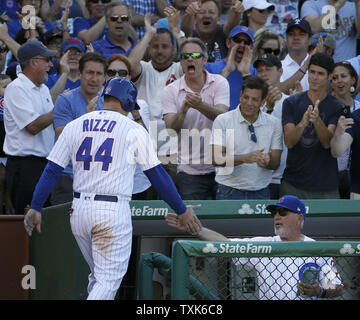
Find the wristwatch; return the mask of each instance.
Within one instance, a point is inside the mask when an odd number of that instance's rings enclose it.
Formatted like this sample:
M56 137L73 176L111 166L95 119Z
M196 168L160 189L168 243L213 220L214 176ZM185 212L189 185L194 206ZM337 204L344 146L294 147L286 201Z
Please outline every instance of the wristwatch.
M181 30L180 31L175 37L177 41L178 40L183 37L185 37L185 33Z

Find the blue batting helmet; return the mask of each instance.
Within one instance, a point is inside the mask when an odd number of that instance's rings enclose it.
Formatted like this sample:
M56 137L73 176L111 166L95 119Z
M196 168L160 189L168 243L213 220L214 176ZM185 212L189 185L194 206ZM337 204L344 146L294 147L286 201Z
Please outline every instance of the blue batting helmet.
M137 89L135 85L130 81L122 77L116 77L109 80L106 84L103 91L102 96L111 96L119 100L123 109L128 112L130 112L137 107L138 108L136 101L137 95Z

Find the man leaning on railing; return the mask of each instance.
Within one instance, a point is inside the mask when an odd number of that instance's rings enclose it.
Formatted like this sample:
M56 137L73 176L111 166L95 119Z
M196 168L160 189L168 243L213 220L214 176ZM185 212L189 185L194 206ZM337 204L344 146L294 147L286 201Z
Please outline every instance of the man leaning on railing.
M287 258L276 257L271 259L263 257L261 258L237 258L233 260L236 265L249 263L254 266L259 275L259 298L276 300L285 299L297 299L299 294L302 298L334 298L342 295L344 288L338 275L334 272L325 272L331 265L330 258L299 257ZM274 226L275 236L269 237L258 237L243 239L230 239L215 231L203 227L197 236L200 240L209 241L316 241L301 233L306 215L306 211L304 203L296 197L291 195L287 195L280 198L277 203L266 207L271 213L274 218ZM176 214L169 213L165 218L169 225L185 232L185 226L182 225ZM315 281L306 281L306 269L312 269L315 273L314 277Z

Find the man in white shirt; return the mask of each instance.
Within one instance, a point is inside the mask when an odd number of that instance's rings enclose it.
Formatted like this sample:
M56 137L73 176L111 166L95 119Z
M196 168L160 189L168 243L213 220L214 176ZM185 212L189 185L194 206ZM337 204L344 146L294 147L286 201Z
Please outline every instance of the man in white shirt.
M331 258L307 257L302 258L280 257L269 258L265 257L258 258L234 258L233 262L238 266L246 264L255 268L258 274L259 298L263 300L294 300L314 298L334 298L342 295L344 288L338 276L336 276L335 267L331 262ZM276 236L270 237L239 238L230 239L219 233L210 229L203 227L197 236L200 240L209 241L273 241L277 242L290 241L315 241L301 233L306 216L306 209L304 203L296 197L291 195L287 195L280 198L277 203L266 207L271 213L274 218L274 231ZM169 213L164 217L169 225L185 232L185 226L183 226L176 214ZM307 284L301 279L305 278L304 273L307 268L311 268L319 274L313 284Z
M254 67L256 68L258 77L262 78L269 86L269 91L261 110L276 117L281 121L282 117L282 106L283 102L288 96L280 91L280 78L283 72L281 62L277 56L266 54L254 62ZM287 148L283 140L283 151L281 155L280 166L272 173L272 180L269 186L270 192L270 199L278 199L281 180L286 164L287 152Z
M282 129L280 120L259 110L268 94L268 86L263 79L253 76L247 76L244 80L240 100L240 104L236 109L220 115L214 120L211 140L212 148L213 164L221 167L216 169L216 181L219 185L216 196L216 200L230 200L271 199L268 187L271 181L273 171L279 167L282 148Z
M288 25L286 32L286 41L288 52L285 58L282 62L283 73L280 82L283 82L288 79L300 70L304 75L300 82L302 86L304 91L309 89L308 79L307 68L303 67L308 57L308 48L312 41L312 33L310 25L306 20L302 19L293 19Z
M53 104L49 90L44 84L47 80L49 70L52 66L51 57L55 55L56 51L47 49L39 40L29 40L19 48L18 57L22 71L15 80L8 85L5 94L4 120L6 133L4 144L4 151L8 156L6 171L7 180L16 214L23 214L25 206L30 204L36 184L47 162L47 157L55 141L55 133L52 126L53 120Z
M176 47L174 44L174 35L177 40L184 36L179 29L170 31L164 28L157 29L151 25L150 21L151 17L148 14L145 18L146 33L141 41L137 44L128 57L131 64L131 73L132 79L138 90L138 98L146 101L149 105L150 117L150 123L149 132L157 149L158 156L167 171L175 182L176 180L177 138L169 136L163 118L163 111L161 101L161 96L164 88L169 84L177 80L183 75L183 71L179 62L174 62L173 60L176 54ZM142 60L147 50L151 59L147 62Z
M157 127L157 138L157 146L158 152L161 156L167 152L160 152L161 145L165 143L159 139L160 130L165 130L165 124L162 118L161 94L163 89L169 84L180 78L183 74L181 66L179 62L173 62L176 54L176 47L174 44L172 33L166 29L157 29L150 24L148 15L145 20L146 24L146 32L142 40L135 47L128 57L130 61L132 69L132 79L138 90L138 98L146 101L149 105L150 117L150 121L156 121ZM145 54L147 49L151 60L148 62L142 60ZM176 35L182 35L179 31ZM150 127L154 124L150 122Z

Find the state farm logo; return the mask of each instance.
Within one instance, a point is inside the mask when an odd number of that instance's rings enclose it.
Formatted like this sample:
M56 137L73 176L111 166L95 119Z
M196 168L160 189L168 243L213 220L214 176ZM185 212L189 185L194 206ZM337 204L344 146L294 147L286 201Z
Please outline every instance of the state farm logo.
M241 214L253 214L254 212L254 211L250 206L249 204L243 204L241 208L241 209L238 210L238 213Z

